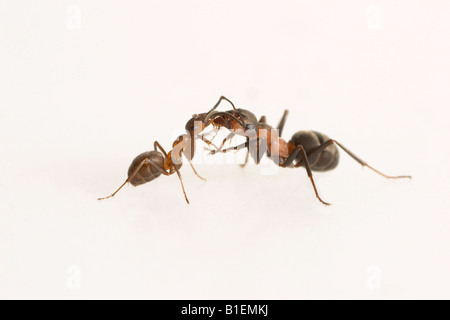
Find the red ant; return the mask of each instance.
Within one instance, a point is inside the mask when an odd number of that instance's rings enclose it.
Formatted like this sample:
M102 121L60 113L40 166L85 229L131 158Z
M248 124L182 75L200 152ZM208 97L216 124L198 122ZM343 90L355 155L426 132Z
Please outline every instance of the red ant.
M176 172L179 178L185 198L187 203L189 203L179 170L182 165L182 154L186 157L194 172L200 179L205 180L197 172L191 162L195 153L195 139L199 138L207 144L215 147L213 143L200 134L207 127L211 124L217 128L221 126L229 128L224 121L229 121L237 127L245 125L248 121L247 117L255 116L249 112L247 113L243 111L239 116L241 120L237 119L234 115L228 112L218 112L214 111L220 103L222 99L229 100L222 96L214 107L207 113L199 115L194 115L186 124L185 128L188 133L178 137L173 143L172 149L168 154L156 140L154 143L154 151L147 151L137 156L133 161L128 170L128 177L125 181L115 192L108 196L97 200L101 200L113 197L129 181L134 187L151 181L157 178L162 174L168 176ZM219 121L220 117L223 117L223 122ZM256 122L256 118L251 120Z

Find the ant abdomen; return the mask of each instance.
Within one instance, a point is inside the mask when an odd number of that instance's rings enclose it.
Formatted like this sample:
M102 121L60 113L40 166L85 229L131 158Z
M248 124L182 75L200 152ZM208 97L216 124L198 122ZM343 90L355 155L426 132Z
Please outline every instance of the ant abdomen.
M338 165L339 159L339 153L337 148L335 144L331 144L323 151L316 155L310 153L324 143L331 139L324 134L314 131L299 131L293 135L290 141L294 146L302 146L307 154L311 169L317 171L326 171L334 169ZM302 158L300 153L294 161L299 162L303 159Z
M160 170L155 167L152 163L157 164L160 168L164 168L164 156L158 151L149 151L139 154L133 161L128 170L128 177L131 178L129 181L133 186L137 186L151 181L158 177L162 174ZM132 176L135 171L140 166L141 166L137 173L133 176Z

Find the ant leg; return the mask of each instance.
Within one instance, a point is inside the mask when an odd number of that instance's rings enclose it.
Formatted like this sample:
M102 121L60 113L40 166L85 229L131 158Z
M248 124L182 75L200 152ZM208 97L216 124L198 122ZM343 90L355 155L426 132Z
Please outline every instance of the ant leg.
M315 194L319 201L325 205L330 205L330 204L322 200L319 195L313 178L312 171L309 164L308 157L304 149L300 144L299 146L298 146L294 149L283 164L282 167L287 167L291 165L295 158L297 158L298 154L300 153L305 164L305 166L308 176L309 177L314 190Z
M259 164L262 157L267 150L267 144L265 143L261 143L259 137L256 141L256 146L251 145L253 146L250 149L250 138L249 140L248 137L246 142L236 146L230 147L226 149L220 150L220 152L225 153L231 151L237 151L242 149L245 148L252 154L252 157L257 160L255 160L256 164ZM211 150L210 154L215 154L216 152L215 150Z
M216 128L214 128L208 132L197 135L197 137L199 137L209 145L210 143L211 145L213 140L214 140L218 133L220 129L215 127ZM208 140L204 137L209 136L212 134L214 134L212 138L209 140ZM217 150L217 147L216 148Z
M160 149L163 154L164 154L165 158L169 164L176 172L179 178L182 188L186 201L189 205L189 201L187 196L185 190L182 179L181 175L178 169L173 163L166 152L162 147L156 140L154 143L154 145L155 151L158 147Z
M267 142L263 139L257 138L256 141L256 149L255 151L255 147L250 148L250 144L249 143L248 151L254 151L252 152L252 156L255 160L256 158L256 164L259 164L261 160L261 159L268 150ZM269 152L270 154L270 149ZM262 143L261 141L262 139ZM256 155L255 153L256 151Z
M249 154L248 148L247 151L244 164L239 165L243 168L244 167L245 167L248 162L249 156L250 152ZM247 136L247 142L249 145L249 139Z
M127 179L115 192L110 195L106 197L102 197L97 199L98 200L102 200L110 198L115 196L116 193L121 190L122 187L128 182L129 182L129 179Z
M186 152L186 149L181 149L182 152L188 161L192 169L197 177L204 181L206 181L206 179L202 177L198 174L191 161L190 153ZM217 147L210 141L205 138L201 135L196 136L202 139L201 140L208 144L208 146L212 145L213 146L217 149ZM183 138L189 137L188 135L184 135ZM169 164L174 162L170 160ZM175 166L171 166L171 167L175 169ZM156 149L156 142L155 144L155 151ZM193 154L193 151L190 152Z
M227 141L230 141L230 143L232 139L236 134L233 132L232 132L228 134L224 139L221 144L219 148L215 148L217 149L216 152L221 152L222 149Z
M206 179L200 176L195 169L191 161L189 159L188 161L192 169L198 178L199 178L204 181L206 181Z
M248 148L249 144L249 142L246 142L239 145L225 149L219 151L213 150L211 150L210 154L215 154L216 152L220 152L225 153L233 150L237 151L244 148Z
M206 181L206 179L199 175L193 165L189 157L186 153L185 151L182 151L185 157L188 161L192 169L197 177L204 181Z
M231 140L236 134L233 132L227 135L227 136L222 142L221 146L218 148L216 148L216 151L210 153L212 154L223 151L222 149L227 141L231 141ZM248 162L249 157L249 153L247 150L247 152L244 164L241 164L241 167L245 167L245 166ZM264 116L262 116L259 121L259 123L266 123L266 117ZM247 136L247 142L249 145L249 139ZM257 161L258 163L260 162L258 161ZM229 149L232 150L234 149Z
M287 116L289 112L288 110L285 110L281 120L280 121L277 127L278 131L278 134L280 138L282 134L282 133L286 120Z
M338 142L336 140L330 139L315 149L309 152L308 155L313 155L321 152L324 150L330 145L334 143L338 146L351 157L360 164L364 167L367 167L378 174L388 179L408 178L411 179L411 176L406 175L396 176L390 176L383 173L382 173L369 165L354 154Z
M218 149L216 145L213 143L212 142L212 141L207 139L202 136L204 135L198 135L200 136L196 136L198 137L210 147L211 145L216 149Z

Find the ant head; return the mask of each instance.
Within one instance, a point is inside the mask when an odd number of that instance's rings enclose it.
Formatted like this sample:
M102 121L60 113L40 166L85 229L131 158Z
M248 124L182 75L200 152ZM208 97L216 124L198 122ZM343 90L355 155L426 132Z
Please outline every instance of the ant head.
M199 116L195 114L194 114L190 120L186 123L185 130L190 133L197 134L204 130L205 128L205 124L203 119Z

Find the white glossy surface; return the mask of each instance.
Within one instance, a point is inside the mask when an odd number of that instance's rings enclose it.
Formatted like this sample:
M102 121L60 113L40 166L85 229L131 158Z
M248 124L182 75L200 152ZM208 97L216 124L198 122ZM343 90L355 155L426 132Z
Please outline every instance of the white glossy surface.
M449 4L444 1L377 1L378 7L371 7L373 1L322 2L304 1L227 1L130 1L119 3L104 1L3 2L0 11L1 36L0 148L0 298L201 298L205 299L390 298L449 298L449 136ZM254 164L244 170L232 165L196 165L208 182L198 180L187 165L181 169L191 204L186 206L175 174L137 188L127 186L116 198L101 202L95 198L107 195L122 183L131 160L158 140L167 150L192 113L207 111L223 93L239 106L267 116L269 123L277 124L284 108L291 110L284 135L287 139L299 129L315 129L335 138L378 169L389 174L412 174L413 181L385 181L341 153L341 165L332 172L315 175L320 194L334 205L325 208L315 199L304 170L279 169L274 175L262 175Z

